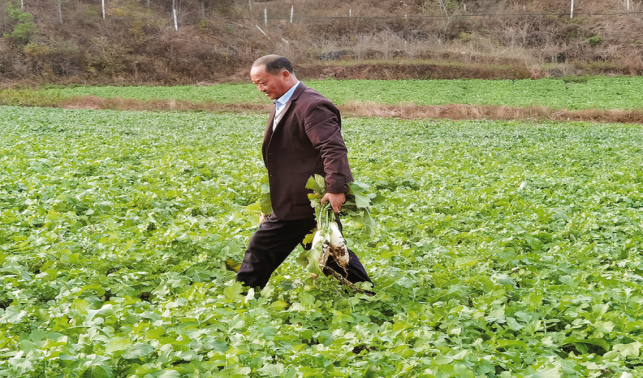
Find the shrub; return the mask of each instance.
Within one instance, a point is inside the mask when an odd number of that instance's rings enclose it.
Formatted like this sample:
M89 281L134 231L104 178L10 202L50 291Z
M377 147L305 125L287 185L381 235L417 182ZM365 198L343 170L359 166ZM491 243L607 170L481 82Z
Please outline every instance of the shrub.
M43 43L30 43L24 47L25 57L30 66L31 72L46 76L56 75L61 76L72 76L81 73L84 68L84 58L76 44L73 40L67 40L60 38L55 38Z
M602 43L602 38L599 36L594 36L589 38L588 37L588 42L590 45L591 46L596 46Z
M473 28L470 22L462 18L455 18L447 25L444 31L444 37L448 40L452 40L457 39L461 37L461 33L469 34Z
M125 70L128 65L128 58L131 50L122 44L114 43L106 37L96 37L91 39L86 53L86 57L88 66L89 73L102 73L111 76L118 74Z
M15 63L14 64L15 56L8 54L0 54L0 76L11 77L16 74Z
M471 40L473 34L465 32L461 32L459 37L461 40L466 42L467 41Z

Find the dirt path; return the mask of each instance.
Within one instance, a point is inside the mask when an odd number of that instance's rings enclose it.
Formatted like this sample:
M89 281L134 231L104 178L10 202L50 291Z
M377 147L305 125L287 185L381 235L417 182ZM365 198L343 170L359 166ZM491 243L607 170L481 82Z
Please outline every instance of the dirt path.
M585 121L601 123L622 123L643 124L643 110L602 110L598 109L584 110L562 110L536 106L521 108L503 106L451 104L434 106L412 105L384 105L372 103L349 103L338 107L345 116L378 117L394 117L408 120L429 118L438 119L464 120L468 119L475 120L485 119L494 120L518 120L579 121ZM211 102L203 103L196 103L185 101L167 100L141 101L132 99L112 98L107 99L92 96L64 100L57 106L68 109L105 109L143 111L199 111L267 114L270 110L270 104L262 104L242 103L236 104L223 104Z
M538 120L561 121L585 121L601 123L632 123L643 124L643 110L616 110L612 109L606 110L597 109L581 110L566 110L552 109L540 106L536 106L521 108L503 106L483 105L472 105L452 104L433 106L405 105L381 105L362 103L343 105L339 108L346 114L361 116L397 117L404 119L413 119L432 118L458 120L472 119L477 120L483 119L498 120Z

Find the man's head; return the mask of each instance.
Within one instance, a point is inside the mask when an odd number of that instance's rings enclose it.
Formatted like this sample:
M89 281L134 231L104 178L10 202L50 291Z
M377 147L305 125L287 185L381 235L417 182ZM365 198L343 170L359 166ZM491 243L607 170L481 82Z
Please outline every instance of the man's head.
M268 55L260 58L255 61L250 72L251 80L257 87L257 89L266 94L270 99L274 100L279 98L289 90L293 85L297 83L297 79L294 74L294 70L291 63L285 58L277 55Z

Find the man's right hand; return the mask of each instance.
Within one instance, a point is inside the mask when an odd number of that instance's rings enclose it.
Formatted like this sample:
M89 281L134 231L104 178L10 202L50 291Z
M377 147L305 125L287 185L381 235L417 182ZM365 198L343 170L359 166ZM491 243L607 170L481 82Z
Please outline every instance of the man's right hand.
M327 201L329 201L334 212L337 213L341 210L341 206L345 203L346 199L344 193L326 193L322 198L320 202L323 204Z

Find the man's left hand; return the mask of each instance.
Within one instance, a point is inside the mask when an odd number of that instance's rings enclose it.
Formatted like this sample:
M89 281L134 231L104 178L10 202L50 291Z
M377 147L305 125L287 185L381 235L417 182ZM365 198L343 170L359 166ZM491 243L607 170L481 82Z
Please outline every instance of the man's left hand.
M341 209L342 204L344 204L345 200L345 194L343 193L327 193L322 197L321 202L323 204L327 201L329 201L335 213L338 213Z

